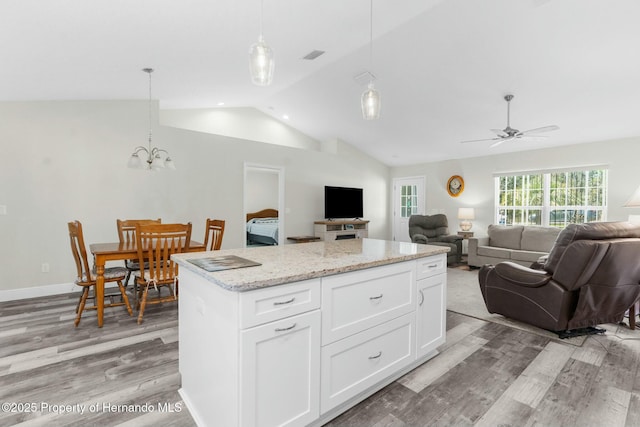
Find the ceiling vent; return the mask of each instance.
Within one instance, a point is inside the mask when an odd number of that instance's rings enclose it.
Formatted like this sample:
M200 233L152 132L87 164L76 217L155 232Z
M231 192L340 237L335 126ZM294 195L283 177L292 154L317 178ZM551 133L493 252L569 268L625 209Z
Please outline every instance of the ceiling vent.
M318 50L314 50L305 56L304 55L303 59L308 60L313 60L325 53L325 51Z
M372 74L372 73L368 71L365 71L361 73L354 76L354 80L360 85L365 86L372 82L376 80L376 76Z

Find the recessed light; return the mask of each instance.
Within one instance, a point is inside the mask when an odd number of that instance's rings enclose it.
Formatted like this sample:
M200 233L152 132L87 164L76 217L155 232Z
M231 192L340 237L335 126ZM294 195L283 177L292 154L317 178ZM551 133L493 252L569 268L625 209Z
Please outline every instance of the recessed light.
M223 102L218 102L217 105L219 106L223 106L226 104Z
M283 114L282 118L286 120L289 120L289 116L287 114Z

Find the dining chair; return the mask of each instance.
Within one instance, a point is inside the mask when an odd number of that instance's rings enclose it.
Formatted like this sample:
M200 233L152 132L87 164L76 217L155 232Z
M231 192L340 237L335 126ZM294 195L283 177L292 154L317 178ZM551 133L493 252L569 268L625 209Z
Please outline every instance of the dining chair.
M96 275L94 269L90 269L84 240L82 226L79 221L68 222L68 227L72 253L75 261L77 272L77 277L74 284L83 287L76 309L75 327L79 325L81 319L82 313L85 309L96 309L95 298ZM108 294L105 292L104 298L109 300L109 304L105 304L104 307L125 306L130 316L132 315L132 310L125 289L123 285L123 281L127 274L127 269L123 267L109 267L105 268L104 275L105 284L111 282L116 282L119 289L119 294L115 293ZM88 298L90 298L90 288L94 286L94 305L89 307L85 306ZM120 296L121 302L114 302L114 297Z
M137 323L142 324L144 312L147 304L155 304L173 301L177 301L178 295L178 265L171 259L171 255L184 252L188 250L191 237L192 224L136 224L136 237L138 256L138 261L140 268L135 274L138 289L137 304L139 311ZM149 299L149 291L151 287L157 291L157 296ZM170 294L163 296L161 291L164 287L169 288ZM144 268L146 261L148 266Z
M136 240L135 234L136 230L136 224L160 224L162 219L158 218L157 220L149 219L122 220L118 219L117 222L117 226L119 241L122 244L135 244ZM125 288L127 287L132 273L140 269L137 259L125 260L125 267L128 271L124 283ZM137 295L137 288L134 280L134 295ZM148 266L146 263L146 269Z
M206 251L210 251L219 250L221 247L223 237L225 228L225 221L217 219L207 219L206 222L204 244Z

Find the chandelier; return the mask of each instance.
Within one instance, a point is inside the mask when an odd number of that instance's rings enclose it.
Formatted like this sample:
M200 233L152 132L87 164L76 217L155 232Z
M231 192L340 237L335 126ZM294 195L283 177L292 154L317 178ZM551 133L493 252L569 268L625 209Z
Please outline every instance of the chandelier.
M166 150L155 147L152 147L152 107L151 84L151 74L154 70L151 68L145 68L141 70L149 75L149 100L148 104L149 124L148 147L140 146L136 147L130 158L129 157L128 167L133 168L140 169L157 170L167 168L174 170L177 168ZM143 153L144 158L140 157L139 153Z

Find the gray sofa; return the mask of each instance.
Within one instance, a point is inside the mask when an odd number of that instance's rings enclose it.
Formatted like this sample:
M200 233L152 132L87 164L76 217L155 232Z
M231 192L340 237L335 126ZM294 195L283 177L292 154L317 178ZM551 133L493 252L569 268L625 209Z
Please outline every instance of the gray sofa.
M502 261L511 261L527 267L541 258L548 255L561 229L556 227L528 226L516 225L512 226L496 225L488 225L488 235L483 237L473 237L469 239L468 248L468 266L480 267L486 264L494 265Z

